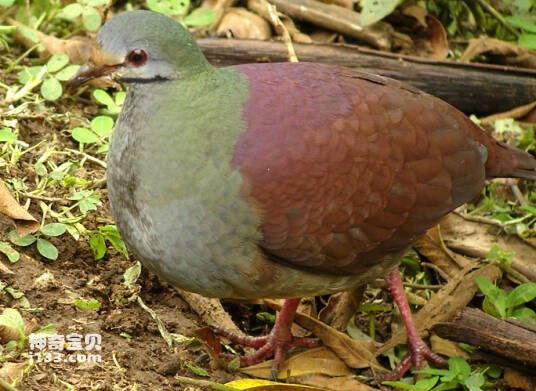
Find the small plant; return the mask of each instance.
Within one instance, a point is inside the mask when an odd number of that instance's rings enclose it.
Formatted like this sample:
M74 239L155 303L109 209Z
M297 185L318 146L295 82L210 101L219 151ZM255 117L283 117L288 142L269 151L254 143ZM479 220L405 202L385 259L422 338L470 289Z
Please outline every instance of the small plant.
M188 27L192 27L208 25L212 23L215 20L216 14L212 9L204 8L197 8L188 14L190 8L191 2L190 0L147 0L147 7L153 11L172 16L179 16L179 22Z
M97 8L107 6L110 0L77 0L77 1L68 5L62 9L60 11L56 16L57 18L74 23L81 23L85 29L91 32L98 30L102 23L102 17Z
M75 306L81 309L86 310L98 311L100 308L100 303L97 299L92 299L86 300L82 298L79 298L74 301Z
M26 327L23 318L17 310L10 308L6 308L0 316L0 326L13 330L18 334L19 339L10 341L6 344L7 348L16 348L21 352L28 343L29 338L26 334ZM50 324L34 332L34 334L43 335L53 335L57 326L54 324Z
M19 81L23 86L18 92L24 91L28 92L40 84L40 92L43 98L49 101L54 101L61 97L63 93L62 81L66 81L72 77L79 68L79 65L69 65L69 57L63 53L56 53L49 59L45 65L27 67L18 73Z
M101 110L102 114L111 116L116 117L120 112L126 95L124 91L120 91L115 93L113 97L104 90L100 89L95 89L92 94L95 99L99 103L106 106L106 109Z
M126 246L121 237L115 225L107 225L98 227L98 230L94 231L92 235L89 240L90 247L93 253L95 260L99 260L103 258L107 251L106 240L110 243L114 249L124 255L128 260L128 252Z
M50 223L41 227L38 233L26 235L25 237L20 237L15 229L8 233L8 237L11 242L18 246L25 247L36 243L38 252L44 257L51 260L56 260L58 256L58 249L48 240L43 238L42 236L48 236L53 237L62 235L66 230L66 225L59 223Z
M84 144L95 144L99 146L96 153L106 153L109 147L109 140L113 130L114 120L110 116L102 115L103 116L98 116L93 119L90 124L90 129L83 127L75 127L72 131L72 137L80 143L80 150L84 150Z
M484 311L489 314L498 318L505 318L512 317L536 325L536 312L529 308L523 305L529 302L536 298L536 283L531 282L522 284L513 289L509 294L486 279L481 278L477 278L476 282L479 288L485 296L483 307Z
M472 372L470 365L464 359L457 357L449 358L449 369L438 369L432 368L415 371L413 373L430 375L432 376L418 380L415 384L409 384L399 381L389 381L383 382L383 384L405 390L416 391L439 391L457 389L462 389L472 391L482 391L485 381L484 373L482 371Z

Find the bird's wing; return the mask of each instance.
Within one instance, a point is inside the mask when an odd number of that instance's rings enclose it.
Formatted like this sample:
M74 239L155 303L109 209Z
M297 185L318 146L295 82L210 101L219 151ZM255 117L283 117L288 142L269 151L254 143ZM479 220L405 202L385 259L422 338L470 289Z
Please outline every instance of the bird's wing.
M236 67L250 80L250 95L242 113L247 127L236 143L233 162L245 179L242 193L261 216L263 239L260 247L274 258L293 265L335 273L358 273L389 255L398 256L427 229L436 224L443 215L478 194L485 178L483 162L485 155L480 144L467 136L464 127L471 126L463 115L442 101L392 80L372 75L312 64L273 65Z

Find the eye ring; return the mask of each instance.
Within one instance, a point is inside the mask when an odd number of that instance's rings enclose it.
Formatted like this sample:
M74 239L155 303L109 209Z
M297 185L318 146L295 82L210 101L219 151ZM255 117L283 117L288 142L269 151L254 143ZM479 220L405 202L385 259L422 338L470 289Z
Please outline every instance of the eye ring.
M147 61L148 57L148 53L141 49L134 49L127 54L126 59L126 63L132 66L137 67L143 66Z

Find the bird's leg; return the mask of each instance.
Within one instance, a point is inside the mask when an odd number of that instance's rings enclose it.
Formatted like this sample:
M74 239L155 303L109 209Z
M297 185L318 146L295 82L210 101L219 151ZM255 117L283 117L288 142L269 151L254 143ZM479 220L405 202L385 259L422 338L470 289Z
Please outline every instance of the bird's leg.
M278 371L285 359L285 353L291 348L299 346L310 347L315 347L320 345L319 339L311 338L296 338L291 335L291 327L300 299L294 298L292 299L286 299L271 331L267 336L260 337L242 336L233 333L214 325L216 332L228 338L235 343L253 347L259 349L252 354L240 357L241 366L248 366L256 364L270 357L274 356L274 362L272 366L272 378L276 380ZM222 354L225 359L234 359L233 355Z
M409 353L400 363L394 371L381 377L381 381L400 379L406 371L410 369L412 362L415 369L420 369L424 360L427 360L439 367L447 367L447 361L432 351L424 342L420 336L414 322L403 286L402 280L398 268L394 268L387 276L387 282L394 300L398 307L408 335L408 347Z

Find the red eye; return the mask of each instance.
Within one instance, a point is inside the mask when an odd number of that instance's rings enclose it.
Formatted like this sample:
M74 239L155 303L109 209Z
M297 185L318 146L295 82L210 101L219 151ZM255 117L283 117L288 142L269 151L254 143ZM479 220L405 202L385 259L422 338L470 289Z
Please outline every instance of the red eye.
M143 50L139 49L136 49L129 52L126 57L126 62L130 65L137 67L141 66L145 64L148 58L148 57L147 53Z

